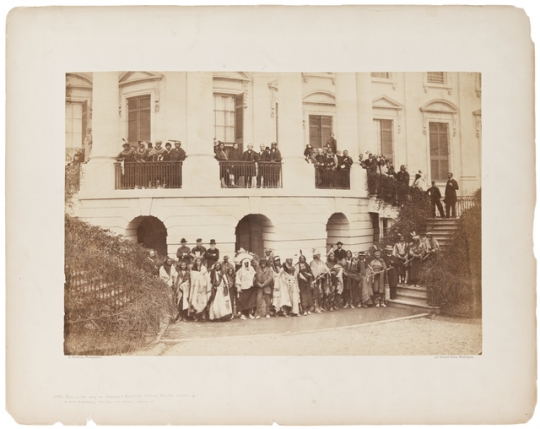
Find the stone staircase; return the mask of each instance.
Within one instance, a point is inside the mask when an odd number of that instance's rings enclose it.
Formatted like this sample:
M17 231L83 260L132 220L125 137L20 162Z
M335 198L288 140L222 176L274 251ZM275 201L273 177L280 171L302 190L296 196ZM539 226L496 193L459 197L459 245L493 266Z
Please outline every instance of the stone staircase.
M451 238L454 232L457 228L457 218L432 218L427 220L427 231L433 232L433 235L437 240L442 249L449 244Z
M389 306L419 310L439 314L439 307L427 305L427 292L424 286L417 288L403 284L398 286L397 291L397 299L388 301ZM433 218L427 220L427 231L432 232L442 249L449 244L452 236L457 227L457 218Z
M397 298L394 300L388 300L387 304L392 307L411 309L438 314L439 314L439 307L435 306L431 306L427 304L427 292L426 287L414 287L404 284L399 284L397 290Z

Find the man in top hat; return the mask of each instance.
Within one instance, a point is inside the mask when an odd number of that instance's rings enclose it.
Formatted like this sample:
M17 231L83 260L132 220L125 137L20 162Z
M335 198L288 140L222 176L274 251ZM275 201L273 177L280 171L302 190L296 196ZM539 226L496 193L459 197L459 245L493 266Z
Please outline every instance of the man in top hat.
M219 260L219 251L216 247L216 243L215 239L211 239L210 242L210 248L206 250L206 260L208 269L211 269L215 263Z
M185 238L181 238L181 247L179 247L176 254L177 256L178 262L183 261L189 264L191 256L191 252L190 248L186 246L187 242Z
M334 255L337 261L341 261L346 258L347 253L345 249L342 248L343 244L341 241L339 241L335 244L337 245L337 249L333 250Z
M192 252L191 253L194 258L200 258L203 263L206 261L206 249L202 244L202 240L203 239L199 238L196 241L196 246L192 248Z
M383 258L385 262L387 271L386 274L387 274L386 278L389 285L390 290L390 294L389 299L393 300L397 298L397 290L398 280L397 265L400 265L397 257L393 255L394 246L388 245L384 247L385 253L383 254Z

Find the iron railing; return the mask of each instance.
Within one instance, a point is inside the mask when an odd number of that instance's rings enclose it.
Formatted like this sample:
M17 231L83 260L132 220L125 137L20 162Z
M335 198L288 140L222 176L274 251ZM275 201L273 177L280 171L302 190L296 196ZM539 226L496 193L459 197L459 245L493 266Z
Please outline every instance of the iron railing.
M282 163L276 162L261 162L239 161L219 161L220 167L220 179L222 187L282 188Z
M317 189L339 189L350 190L350 169L328 169L323 166L315 166L315 183Z
M457 217L461 217L463 213L467 210L471 208L475 205L475 200L473 196L459 196L457 197L456 208L456 215Z
M155 161L149 162L121 162L115 163L115 189L144 189L167 188L182 188L182 162Z

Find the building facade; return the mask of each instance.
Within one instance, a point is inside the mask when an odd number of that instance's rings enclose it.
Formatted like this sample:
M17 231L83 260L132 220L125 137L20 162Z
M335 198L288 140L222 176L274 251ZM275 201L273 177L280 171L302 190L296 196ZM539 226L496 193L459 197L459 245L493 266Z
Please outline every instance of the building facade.
M459 195L468 195L481 186L481 75L473 72L362 73L133 72L101 72L97 73L71 73L66 76L66 156L72 155L76 148L82 146L89 127L92 134L92 150L87 152L88 162L82 165L82 180L74 214L87 221L173 255L184 237L192 244L199 237L206 243L215 238L222 254L232 254L240 246L260 254L267 247L282 256L302 251L311 255L311 248L325 249L339 240L352 251L366 250L389 227L396 214L395 208L380 206L367 196L365 172L358 163L359 154L368 151L392 159L395 166L406 165L412 177L420 169L430 183L434 179L443 193L448 171L452 172L460 187ZM115 159L122 148L123 139L135 145L138 140L180 140L188 158L182 163L182 188L120 189L114 184L120 168ZM242 151L251 143L258 152L259 145L277 142L282 155L279 188L221 188L219 164L214 157L214 137L230 147L236 142ZM350 189L318 189L314 167L305 161L303 153L307 143L317 148L325 144L331 133L335 133L338 151L347 150L355 162L350 173Z

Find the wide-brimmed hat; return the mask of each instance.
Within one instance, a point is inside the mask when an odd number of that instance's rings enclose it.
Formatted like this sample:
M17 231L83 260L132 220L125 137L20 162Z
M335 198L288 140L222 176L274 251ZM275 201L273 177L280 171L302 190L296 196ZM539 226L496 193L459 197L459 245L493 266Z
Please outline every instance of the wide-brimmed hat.
M433 235L433 233L429 231L425 234L428 235Z
M393 249L394 248L390 245L388 245L385 247L385 251L386 250L392 251Z
M196 239L197 244L198 243L201 243L203 241L201 240L203 239L200 238Z
M338 245L342 245L344 244L340 241L339 241L335 244Z
M210 244L216 244L216 243L215 239L211 239L210 242Z
M184 238L182 238L181 241L181 243L187 243L187 240Z

